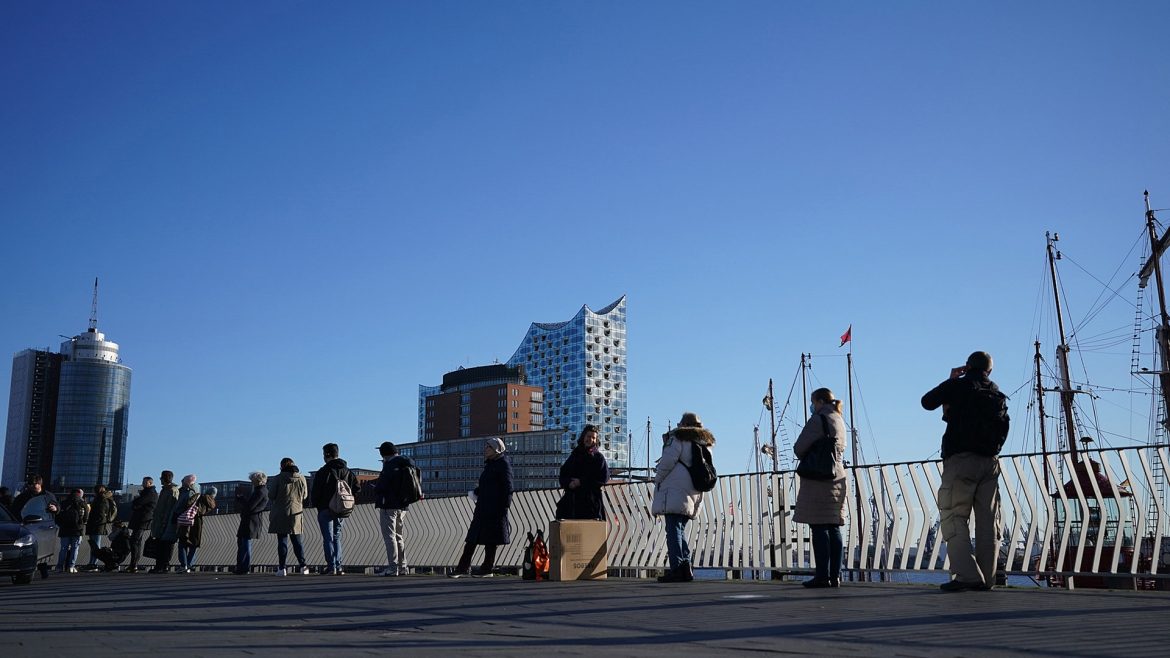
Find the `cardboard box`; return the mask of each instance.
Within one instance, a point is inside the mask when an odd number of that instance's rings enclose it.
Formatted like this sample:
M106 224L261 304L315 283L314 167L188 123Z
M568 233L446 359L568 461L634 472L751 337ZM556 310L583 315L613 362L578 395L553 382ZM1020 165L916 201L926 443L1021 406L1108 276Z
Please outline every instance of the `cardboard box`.
M563 520L550 522L548 541L550 557L549 580L554 581L603 579L607 578L607 541L608 523L604 521Z

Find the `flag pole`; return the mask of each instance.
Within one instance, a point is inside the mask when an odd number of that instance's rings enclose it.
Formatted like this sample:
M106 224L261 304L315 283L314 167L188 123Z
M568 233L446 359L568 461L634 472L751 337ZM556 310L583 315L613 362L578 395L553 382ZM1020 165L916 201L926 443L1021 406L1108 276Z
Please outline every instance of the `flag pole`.
M864 534L864 525L862 521L862 499L860 490L858 470L859 466L859 452L858 439L855 422L853 395L851 323L842 338L842 345L848 343L849 347L847 353L847 394L849 410L849 426L852 451L852 460L851 469L853 473L856 511L856 524L859 550L858 554L857 575L859 581L867 580L861 568L866 562Z

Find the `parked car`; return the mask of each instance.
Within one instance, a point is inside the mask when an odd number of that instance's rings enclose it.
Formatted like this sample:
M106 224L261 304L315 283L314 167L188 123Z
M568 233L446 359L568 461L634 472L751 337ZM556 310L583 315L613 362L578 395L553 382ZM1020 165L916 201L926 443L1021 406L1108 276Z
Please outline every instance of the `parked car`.
M6 509L0 506L0 576L10 576L14 584L27 584L31 582L34 572L39 570L43 578L47 576L49 563L52 559L56 548L56 526L50 513L43 517L37 514L26 515L23 520L17 519Z

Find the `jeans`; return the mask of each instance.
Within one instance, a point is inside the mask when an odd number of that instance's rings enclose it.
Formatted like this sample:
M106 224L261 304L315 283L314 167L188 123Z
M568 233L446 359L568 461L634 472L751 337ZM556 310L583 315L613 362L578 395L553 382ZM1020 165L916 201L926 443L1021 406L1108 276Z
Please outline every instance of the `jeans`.
M179 543L178 548L178 558L180 569L184 570L193 567L195 555L198 547L192 544L184 543Z
M92 567L96 565L97 559L97 553L101 547L103 535L99 534L88 535L88 545L90 550L89 555L89 560L88 565Z
M336 572L341 570L342 560L342 544L341 539L342 529L345 519L337 516L328 508L318 509L318 521L323 542L324 555L327 568Z
M392 573L398 573L405 572L407 568L405 557L403 536L404 530L404 520L407 510L399 509L380 509L380 527L385 546L387 558L387 572Z
M843 555L843 544L840 526L825 524L810 524L811 538L815 564L815 577L820 580L832 578L840 578Z
M60 543L60 551L57 563L57 569L60 570L68 569L76 566L76 560L80 544L80 536L73 537L59 537Z
M287 563L289 538L291 538L292 547L300 567L304 567L306 562L302 540L300 534L294 534L288 535L282 534L278 534L278 547L277 545L279 566L280 569L285 569Z
M236 569L236 573L249 573L251 564L251 538L237 538L237 546Z
M681 562L691 562L690 550L685 537L685 527L690 519L686 515L665 513L666 539L669 567L676 570Z

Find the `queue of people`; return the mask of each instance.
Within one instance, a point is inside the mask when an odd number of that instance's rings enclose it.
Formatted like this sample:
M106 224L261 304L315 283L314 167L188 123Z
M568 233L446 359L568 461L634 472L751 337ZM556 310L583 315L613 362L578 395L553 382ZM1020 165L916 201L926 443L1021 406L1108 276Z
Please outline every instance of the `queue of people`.
M991 380L992 358L985 352L975 352L944 381L921 398L925 410L943 409L943 474L938 496L940 525L950 556L952 579L940 587L944 591L986 590L995 587L999 525L998 456L1008 432L1005 397ZM173 471L163 470L158 491L151 477L144 478L126 524L118 521L112 493L99 486L90 505L79 488L60 503L37 476L17 498L0 490L0 503L22 514L55 515L60 541L57 570L74 572L81 536L89 537L90 562L130 559L129 572L138 572L145 538L155 562L152 573L168 573L174 548L179 545L177 572L192 573L202 537L202 518L215 510L215 488L200 493L194 473L175 484ZM239 517L235 574L251 574L252 543L265 535L262 513L270 508L267 533L278 536L278 576L310 573L301 539L305 502L315 508L325 556L324 575L343 575L343 528L353 509L358 482L334 442L322 446L323 462L310 487L291 458L281 459L279 474L270 479L262 471L249 474L250 487L236 492ZM808 525L815 574L802 584L809 589L841 587L844 551L842 534L849 488L844 459L847 432L842 402L826 387L810 394L810 416L793 446L800 479L793 520ZM694 580L694 560L686 536L686 527L701 511L704 495L695 478L696 455L709 455L716 439L695 412L685 412L676 427L664 434L662 451L654 471L651 513L664 519L667 567L659 582L688 582ZM513 472L504 441L494 436L483 444L484 468L470 497L475 506L453 577L494 577L497 548L511 542L512 529L508 517L514 489ZM377 447L384 466L373 486L387 563L377 574L397 577L408 573L405 536L407 509L421 497L417 467L388 440ZM610 476L607 461L600 451L598 427L585 424L559 473L563 494L556 506L557 520L606 520L603 490ZM483 562L474 571L470 564L479 546L483 546ZM968 526L972 513L977 527L974 548ZM289 569L288 543L292 544L297 566Z

